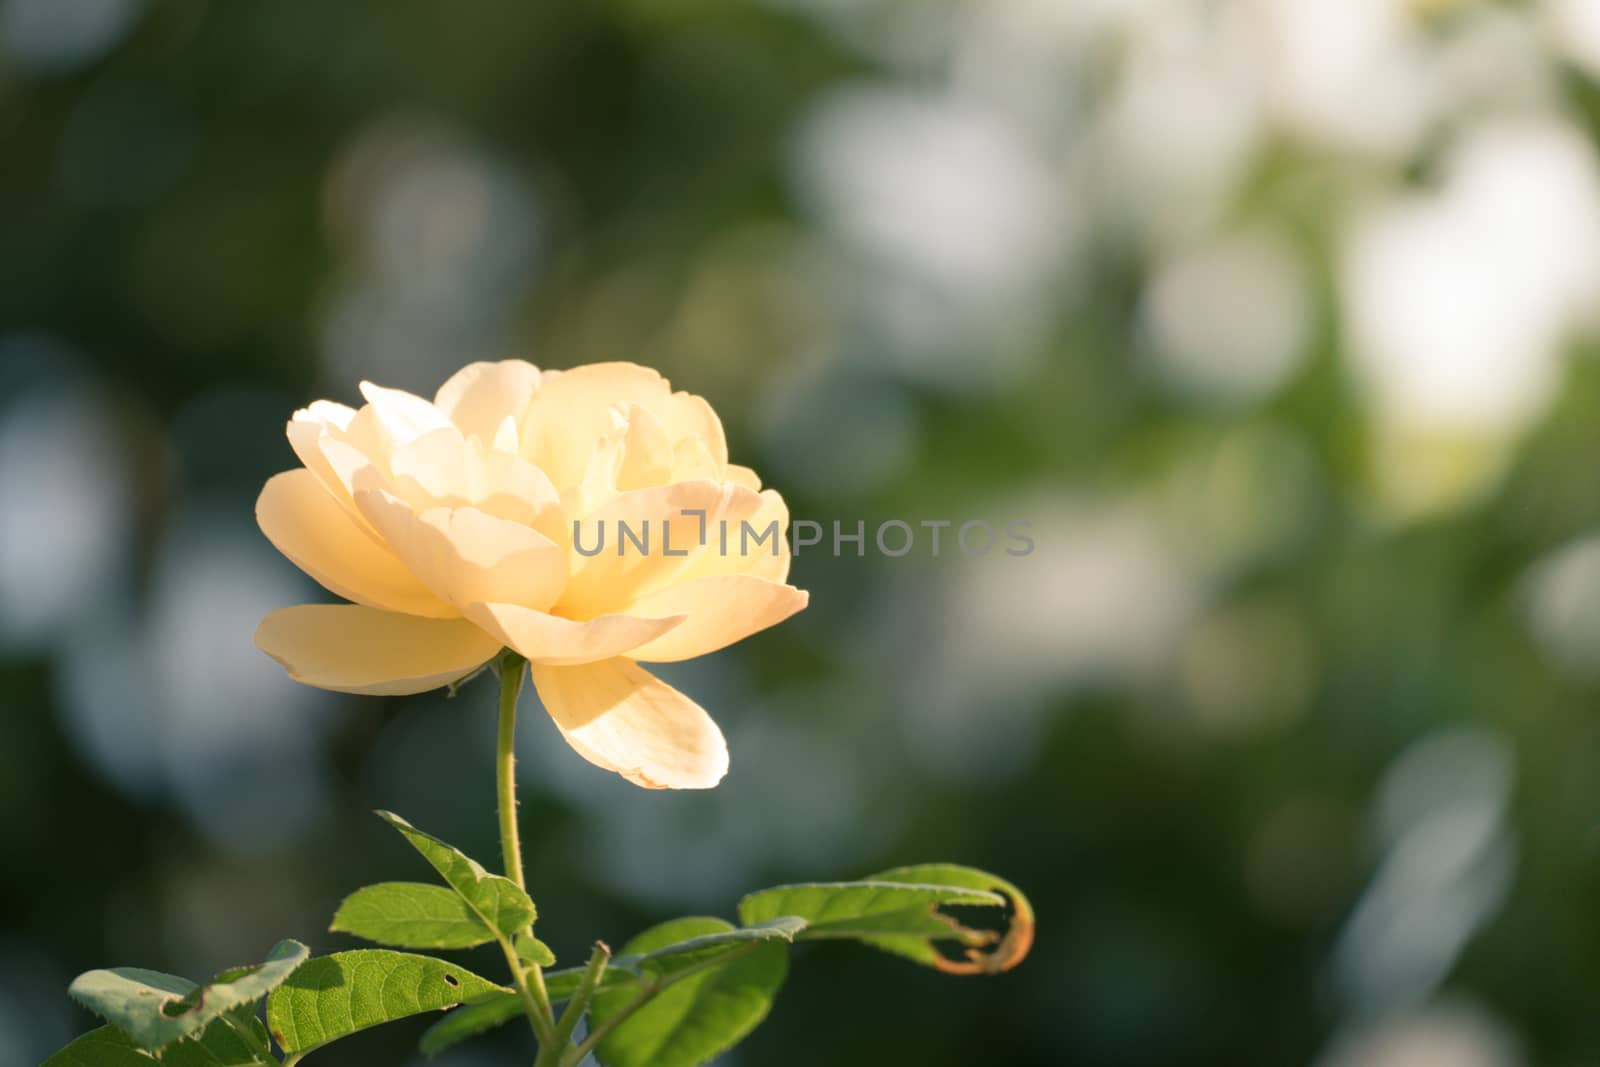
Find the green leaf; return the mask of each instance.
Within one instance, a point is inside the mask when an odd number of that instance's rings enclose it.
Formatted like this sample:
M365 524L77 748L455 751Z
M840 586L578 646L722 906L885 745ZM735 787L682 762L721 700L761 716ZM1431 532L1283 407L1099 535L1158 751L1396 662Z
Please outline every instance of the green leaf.
M198 1038L179 1041L166 1048L160 1055L139 1048L130 1037L111 1026L105 1026L81 1036L43 1062L42 1067L152 1067L157 1063L170 1067L266 1067L279 1064L272 1055L267 1033L251 1006L239 1008L212 1022Z
M449 1012L423 1034L419 1044L420 1051L429 1055L437 1054L463 1041L490 1031L521 1017L524 1011L519 994L512 992L493 994L476 1003L463 1006Z
M1013 969L1028 955L1034 939L1035 917L1031 904L1021 890L1011 883L982 870L953 864L923 864L896 868L871 876L872 881L909 884L930 884L999 893L1010 905L1007 927L1003 935L964 926L951 915L938 912L935 917L951 926L953 933L912 936L892 936L864 938L867 943L951 974L994 974ZM933 940L954 940L963 947L964 960L950 959L934 947Z
M451 846L414 827L401 817L385 811L378 811L378 815L397 829L438 872L447 884L456 891L486 926L502 935L509 937L531 925L537 916L532 899L510 879L489 873L480 865Z
M519 995L515 991L504 990L482 997L453 1011L423 1034L421 1050L430 1054L442 1051L464 1039L487 1031L521 1017L523 1009ZM557 1004L570 998L577 988L585 968L575 967L544 974L547 992L552 1003ZM605 972L599 988L606 989L627 986L637 990L639 986L637 976L613 966Z
M544 967L553 967L556 962L556 957L552 950L540 940L528 934L517 934L513 942L516 953L524 963Z
M727 929L701 935L656 949L644 955L618 957L612 965L627 970L633 970L649 981L660 981L677 973L753 943L769 941L792 942L807 925L806 920L795 916L784 916L753 926Z
M423 883L395 882L364 887L347 897L339 907L329 930L351 934L369 941L393 947L425 949L460 949L473 947L493 941L496 935L474 912L463 897L450 889Z
M240 1006L252 1004L284 981L309 956L309 950L301 943L287 939L274 947L265 963L226 971L201 986L179 977L138 968L120 968L90 971L76 978L68 990L74 998L131 1038L137 1046L157 1050L176 1041L201 1034L216 1019Z
M650 1001L620 1023L598 1044L597 1056L608 1067L695 1067L731 1047L764 1019L787 972L787 950L784 937L778 934L748 940L701 959L699 966L688 966L651 985L661 988ZM729 923L710 917L673 920L644 932L624 946L623 955L647 958L658 951L736 931ZM591 1003L591 1031L628 1008L645 990L629 983L601 991Z
M381 950L357 950L311 959L268 997L267 1027L286 1053L303 1053L358 1031L426 1011L443 1009L504 990L500 986L449 962L419 955Z
M856 937L876 932L893 934L904 932L915 915L927 916L939 905L1003 906L1004 899L991 892L961 887L893 883L887 880L787 885L759 891L744 898L739 905L740 918L748 927L784 915L798 916L808 923L800 938L810 940L837 937Z

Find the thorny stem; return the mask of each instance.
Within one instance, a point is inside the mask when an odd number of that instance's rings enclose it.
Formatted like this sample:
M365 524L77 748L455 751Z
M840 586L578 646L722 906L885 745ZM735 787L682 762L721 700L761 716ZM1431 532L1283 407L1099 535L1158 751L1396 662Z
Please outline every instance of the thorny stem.
M519 888L526 889L516 811L514 746L517 703L527 662L519 655L506 649L494 662L500 689L496 760L497 802L503 860L506 874ZM558 1044L552 1040L555 1023L541 969L536 963L524 965L509 942L502 939L501 944L530 1024L543 1049Z

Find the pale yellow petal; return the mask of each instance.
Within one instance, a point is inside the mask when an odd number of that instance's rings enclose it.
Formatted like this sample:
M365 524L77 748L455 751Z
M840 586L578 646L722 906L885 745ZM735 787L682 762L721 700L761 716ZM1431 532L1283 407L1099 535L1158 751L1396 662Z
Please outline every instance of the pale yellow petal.
M349 429L356 415L356 410L339 403L318 399L294 415L297 419L303 416L308 420L344 431Z
M663 421L674 443L687 438L694 438L703 442L717 468L716 477L723 477L728 461L728 452L724 429L720 419L708 401L698 395L687 392L673 393L667 403Z
M637 404L654 412L664 408L670 396L670 386L656 371L627 362L588 364L563 372L546 372L522 422L520 437L523 456L543 469L559 489L568 489L582 481L595 447L613 431L612 408L628 403Z
M267 481L257 501L256 514L259 526L274 546L306 573L336 595L375 608L437 618L458 617L461 612L433 594L329 492L326 486L310 470L299 469L277 475Z
M749 467L735 464L728 464L725 473L725 479L755 491L761 491L762 483L757 473Z
M467 496L475 507L490 514L532 527L557 543L565 544L569 535L558 492L542 470L511 452L486 447L475 438L467 440L466 463L468 478Z
M687 615L686 621L665 634L628 652L630 658L647 662L675 662L710 653L783 621L807 606L809 593L787 585L737 573L695 578L643 598L630 607L629 614L653 618Z
M505 420L511 417L513 428L519 422L540 382L540 371L527 361L510 360L499 362L475 362L461 369L438 390L434 406L466 434L488 441L495 441Z
M721 551L724 534L738 542L741 520L755 515L762 506L762 496L730 483L694 481L638 490L615 497L578 523L573 548L573 572L556 612L579 619L624 611L630 603L672 583L707 557Z
M436 508L418 514L404 500L380 488L361 488L356 494L357 505L408 569L432 592L460 608L479 602L507 602L539 609L548 608L561 593L567 578L566 551L545 536L525 526L492 516L473 508Z
M463 677L495 656L501 645L467 620L426 619L355 605L304 605L272 611L262 622L254 635L257 646L284 666L293 680L324 689L374 695L399 695L433 690Z
M531 675L541 701L569 743L584 758L646 788L708 788L717 784L728 771L728 752L722 734L710 716L695 703L628 659L616 659L576 667L532 666Z
M616 490L627 491L661 485L673 478L673 450L666 430L660 421L647 408L629 402L621 407L626 426L622 433L621 456L616 476Z
M724 480L726 473L726 465L718 462L703 438L694 436L680 438L673 447L672 474L670 480L677 481L703 479Z
M419 511L438 506L465 506L472 503L468 495L469 477L466 440L455 426L445 426L424 433L395 447L389 461L393 491Z
M492 446L495 450L515 455L519 453L520 443L518 425L519 419L508 414L497 427L492 442Z
M791 562L791 552L789 543L790 517L786 503L777 491L769 489L759 492L759 507L746 518L730 520L726 528L726 540L720 539L712 551L703 552L678 576L679 580L721 574L743 574L781 583L787 580Z
M352 494L356 478L367 468L386 469L387 443L381 439L381 432L370 406L352 414L344 420L338 406L319 401L297 412L287 426L287 436L291 446L302 463L318 477L334 497L365 525L354 505Z
M381 387L364 380L360 385L360 391L367 401L389 441L398 445L412 440L428 432L452 425L451 421L430 402L405 391Z
M586 621L575 621L513 604L501 603L484 603L467 606L466 615L486 631L533 662L555 665L575 665L610 659L659 638L684 622L685 617L681 614L652 618L639 618L626 615L608 615Z

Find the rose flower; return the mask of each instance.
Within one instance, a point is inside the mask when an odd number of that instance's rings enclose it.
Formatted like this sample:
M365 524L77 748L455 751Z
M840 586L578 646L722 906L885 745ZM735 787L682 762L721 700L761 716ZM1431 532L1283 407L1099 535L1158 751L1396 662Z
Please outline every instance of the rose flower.
M523 361L471 364L443 384L433 401L363 382L360 410L321 400L294 414L287 435L303 467L270 478L257 501L257 520L269 540L304 572L350 604L294 606L270 613L257 630L256 642L299 682L340 692L411 694L453 683L509 648L526 658L540 699L568 742L583 758L653 789L714 786L728 770L727 744L705 710L639 665L697 658L779 622L806 606L808 594L789 585L788 512L783 500L748 468L730 464L721 423L709 404L643 367L622 362L543 372Z

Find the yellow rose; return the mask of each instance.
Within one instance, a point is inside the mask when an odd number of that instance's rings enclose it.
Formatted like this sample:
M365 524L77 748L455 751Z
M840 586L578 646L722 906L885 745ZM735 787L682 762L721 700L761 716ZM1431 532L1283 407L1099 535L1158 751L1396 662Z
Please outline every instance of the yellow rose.
M717 726L701 707L639 666L639 662L676 662L709 653L781 621L806 606L808 594L785 583L790 563L785 503L747 468L729 464L721 422L703 398L677 391L655 371L624 362L542 372L524 361L468 365L441 387L433 401L363 382L360 410L321 400L294 414L287 436L305 467L270 478L257 501L257 522L275 546L317 582L352 604L290 606L265 617L255 641L300 683L346 692L401 695L437 688L463 677L508 647L527 658L537 694L569 743L583 757L644 787L699 788L715 785L728 769L727 747Z

